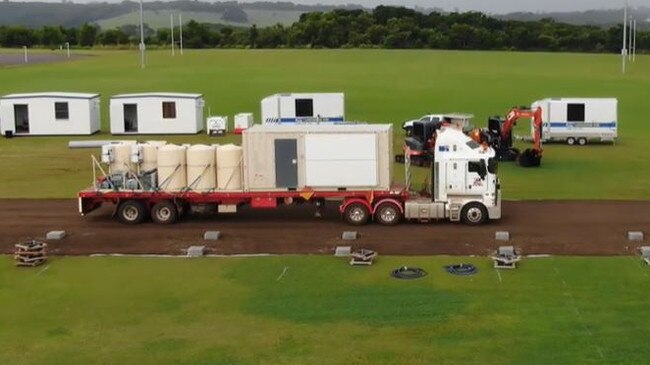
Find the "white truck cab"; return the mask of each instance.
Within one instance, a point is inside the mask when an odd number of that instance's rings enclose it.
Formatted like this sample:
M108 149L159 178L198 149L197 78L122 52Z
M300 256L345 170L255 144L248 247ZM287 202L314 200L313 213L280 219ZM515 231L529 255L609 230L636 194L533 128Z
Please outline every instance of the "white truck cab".
M490 147L478 144L465 134L459 128L450 126L442 128L438 133L436 141L434 162L432 168L432 174L431 199L419 198L407 201L405 205L405 219L417 220L446 219L452 221L461 221L470 225L476 225L484 223L491 219L501 219L501 203L500 184L497 174L497 160L495 151Z

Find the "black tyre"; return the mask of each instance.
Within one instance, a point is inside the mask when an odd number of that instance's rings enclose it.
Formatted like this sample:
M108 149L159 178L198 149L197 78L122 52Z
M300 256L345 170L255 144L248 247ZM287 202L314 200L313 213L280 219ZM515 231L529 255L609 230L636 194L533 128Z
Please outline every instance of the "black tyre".
M344 213L344 217L347 223L351 225L359 226L363 225L367 223L370 217L370 213L368 209L364 204L360 203L352 203L346 207Z
M569 145L575 145L576 141L577 140L573 137L570 137L566 139L566 143Z
M483 204L476 202L472 202L467 204L462 208L461 212L461 216L462 222L468 225L474 226L484 224L488 219L488 213L486 208Z
M587 140L586 138L582 137L577 139L579 140L577 141L580 146L582 146L586 145L588 141Z
M119 221L125 224L132 225L138 224L144 221L147 215L147 210L146 206L143 202L136 200L128 200L120 204L117 211L117 217Z
M170 201L167 200L156 203L153 207L151 213L151 217L153 222L159 224L172 224L177 221L179 216L179 212L175 204Z
M384 203L379 205L375 211L375 216L374 214L375 221L382 225L390 226L398 224L402 219L402 215L399 208L395 204L389 203Z

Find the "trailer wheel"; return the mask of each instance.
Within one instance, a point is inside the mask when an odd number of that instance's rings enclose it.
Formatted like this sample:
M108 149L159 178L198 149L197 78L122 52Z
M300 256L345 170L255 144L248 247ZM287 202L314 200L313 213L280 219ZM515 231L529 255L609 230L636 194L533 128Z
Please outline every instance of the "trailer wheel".
M472 202L467 204L462 208L461 212L461 216L463 223L473 226L478 225L484 224L488 218L488 214L487 210L483 204L476 202Z
M176 206L173 202L166 200L157 203L153 206L151 214L153 222L159 224L166 224L166 225L175 223L178 220L179 212Z
M400 210L395 204L391 203L382 203L376 208L374 217L375 221L382 225L392 226L398 224L402 218Z
M133 225L141 223L145 219L147 211L146 207L144 203L138 200L128 200L120 204L117 211L117 216L120 221L125 224Z
M566 143L569 145L574 145L576 143L576 139L573 137L569 137L566 139Z
M367 223L370 217L370 213L368 209L364 204L360 203L352 203L346 207L344 213L344 217L347 222L352 225L359 226L363 225Z
M582 137L578 139L578 144L581 146L583 146L587 144L587 139L583 137Z

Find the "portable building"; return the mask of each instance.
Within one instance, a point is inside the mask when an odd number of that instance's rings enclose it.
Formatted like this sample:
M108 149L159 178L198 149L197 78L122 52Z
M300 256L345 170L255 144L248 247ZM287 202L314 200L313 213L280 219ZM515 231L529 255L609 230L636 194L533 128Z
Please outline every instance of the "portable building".
M42 93L14 94L5 95L0 100L0 131L4 136L13 135L90 135L100 130L100 94L86 93L52 92L44 92Z
M111 97L110 104L110 125L112 134L195 134L203 130L203 115L204 101L201 94L168 93L143 93L139 94L124 94Z
M570 144L585 144L590 140L613 141L617 138L618 116L617 111L618 101L614 98L550 98L537 101L532 104L532 109L542 108L542 141L561 141Z
M257 125L243 131L244 188L250 191L281 191L307 189L322 190L389 190L392 176L392 125L283 125L279 126Z
M345 106L343 93L287 93L283 94L277 94L264 98L261 103L261 114L263 124L325 123L328 124L341 123L345 121Z

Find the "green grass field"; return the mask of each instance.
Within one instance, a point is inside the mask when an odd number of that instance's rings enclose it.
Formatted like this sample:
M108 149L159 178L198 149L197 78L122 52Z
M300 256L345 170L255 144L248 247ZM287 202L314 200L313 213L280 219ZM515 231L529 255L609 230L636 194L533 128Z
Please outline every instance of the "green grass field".
M649 270L633 258L553 258L527 259L518 270L495 272L485 258L381 257L374 267L350 267L343 258L291 256L259 258L156 259L144 258L54 258L45 268L15 269L8 257L0 257L0 364L338 364L646 364L650 353L647 343L650 331L646 321L650 286ZM422 266L430 275L410 283L389 278L389 271L404 264ZM442 266L463 261L476 263L481 271L473 277L454 277L443 271Z
M647 166L646 143L650 133L648 93L650 89L650 56L639 57L626 76L620 74L619 57L614 55L374 50L188 50L184 56L171 57L166 51L149 52L147 69L139 69L137 53L128 51L96 52L96 56L67 63L0 68L0 94L53 90L99 92L103 95L102 107L104 132L108 129L108 97L116 93L155 91L199 92L205 95L207 106L213 114L232 115L239 112L253 111L259 119L259 102L264 96L279 92L301 91L346 92L347 119L396 124L395 150L399 150L403 137L399 127L403 121L430 112L460 111L476 114L475 125L485 126L488 115L505 114L512 105L525 105L536 99L553 96L619 97L620 139L616 146L594 145L582 148L547 144L542 168L532 170L504 164L500 170L505 199L650 199L650 170ZM0 198L50 198L73 197L78 190L91 184L89 151L71 151L66 148L69 137L0 139L0 172ZM201 135L178 137L150 137L194 143L217 140ZM521 123L517 134L527 134L528 124ZM396 165L395 180L402 180L403 170ZM426 173L420 168L415 178L421 179ZM106 132L93 138L110 138Z

